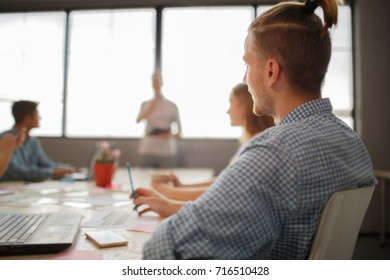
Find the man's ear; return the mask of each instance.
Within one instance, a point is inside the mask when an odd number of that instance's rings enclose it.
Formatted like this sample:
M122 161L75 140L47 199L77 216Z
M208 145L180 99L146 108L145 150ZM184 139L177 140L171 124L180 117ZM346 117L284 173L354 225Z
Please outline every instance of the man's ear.
M26 115L22 118L22 121L18 124L27 124L31 122L32 116L28 114Z
M280 77L281 73L281 69L280 65L276 60L272 59L271 59L267 61L267 78L268 86L272 86L273 85L277 82Z

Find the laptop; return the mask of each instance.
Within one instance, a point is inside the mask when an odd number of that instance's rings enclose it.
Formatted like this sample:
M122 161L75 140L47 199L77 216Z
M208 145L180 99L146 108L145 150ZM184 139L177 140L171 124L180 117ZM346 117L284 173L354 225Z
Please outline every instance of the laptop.
M65 181L69 180L70 181L83 181L92 180L94 177L93 165L94 165L96 153L96 149L94 149L91 153L87 164L87 168L83 168L77 172L66 174L62 179ZM95 145L97 148L99 144L100 145L98 141Z
M54 253L70 247L74 242L80 226L82 215L71 213L29 214L0 213L0 255L35 254L39 254Z

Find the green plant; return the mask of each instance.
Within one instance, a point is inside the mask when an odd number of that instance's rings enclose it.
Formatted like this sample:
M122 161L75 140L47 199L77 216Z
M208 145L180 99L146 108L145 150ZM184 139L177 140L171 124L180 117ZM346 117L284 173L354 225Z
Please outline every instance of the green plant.
M111 149L110 144L106 141L102 141L99 146L99 149L95 156L95 163L113 163L117 162L121 154L121 153L120 149L114 148L116 149Z

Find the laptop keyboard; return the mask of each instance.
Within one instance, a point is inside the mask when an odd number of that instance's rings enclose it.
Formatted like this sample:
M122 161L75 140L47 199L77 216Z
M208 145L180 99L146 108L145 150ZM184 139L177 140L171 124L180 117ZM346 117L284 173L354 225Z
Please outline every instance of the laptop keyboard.
M48 218L48 214L23 214L19 215L5 215L5 217L1 217L0 232L0 245L6 243L17 243L21 244L26 242L33 235L35 231L39 229L40 225Z

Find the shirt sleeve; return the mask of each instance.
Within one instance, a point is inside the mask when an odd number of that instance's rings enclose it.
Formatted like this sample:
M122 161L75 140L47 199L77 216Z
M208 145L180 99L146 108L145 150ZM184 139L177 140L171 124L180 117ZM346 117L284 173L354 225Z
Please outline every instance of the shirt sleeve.
M39 140L35 138L34 137L35 152L36 153L35 155L37 159L37 162L40 167L49 167L54 168L56 165L56 163L54 162L49 158L44 150L41 145Z
M6 180L11 180L34 181L39 181L47 179L51 177L54 170L54 168L52 167L38 167L34 166L32 167L28 167L18 164L18 162L12 159L5 174L3 179Z
M173 113L172 122L177 124L178 130L178 134L181 134L182 130L181 122L180 117L179 110L176 104L172 103L173 105L173 110L174 108Z
M283 222L294 210L296 199L294 188L289 187L294 184L295 172L289 159L280 157L269 149L259 147L245 151L238 160L223 172L209 190L193 203L189 203L180 211L162 224L145 244L143 258L148 259L247 259L253 257L259 250L266 252L271 249L270 245L278 236L279 228Z
M142 114L143 114L147 107L148 101L143 101L145 102L142 102L139 112L137 116L138 123L139 122L141 121L145 118L139 119Z
M47 156L39 142L39 140L35 138L31 138L29 145L23 146L15 151L3 179L6 180L15 180L34 181L38 181L46 179L51 177L54 170L55 165ZM34 159L34 164L27 164L24 158L31 158L32 156Z
M180 119L179 110L176 104L173 104L174 110L173 121L178 123L179 125L180 123Z

